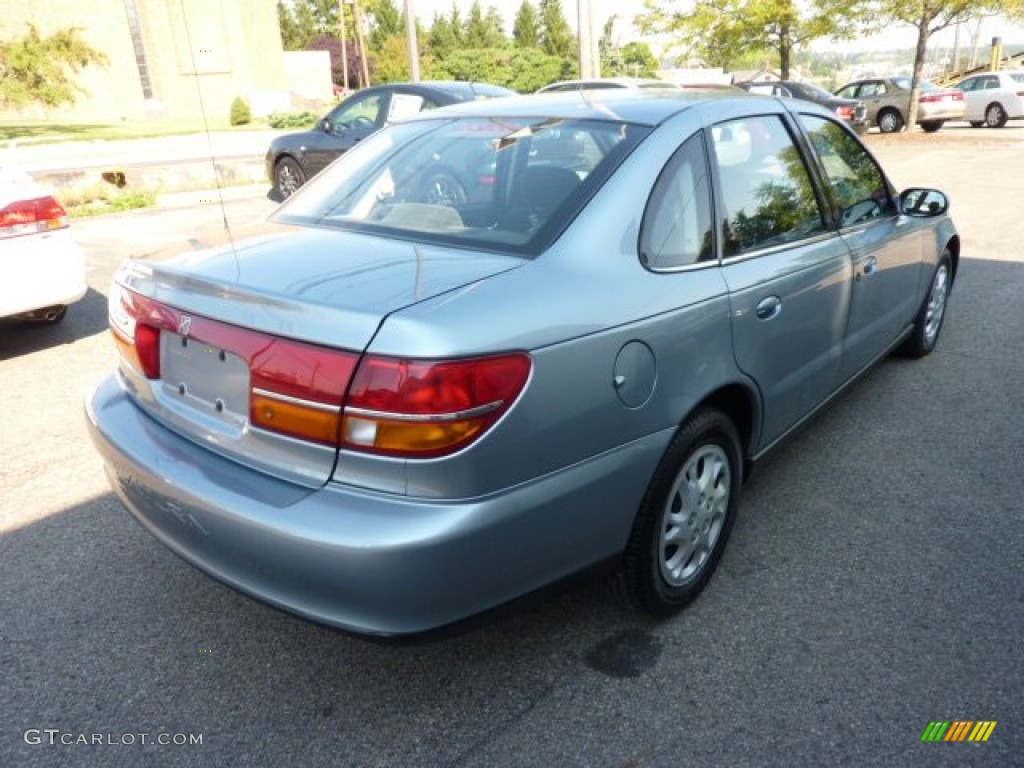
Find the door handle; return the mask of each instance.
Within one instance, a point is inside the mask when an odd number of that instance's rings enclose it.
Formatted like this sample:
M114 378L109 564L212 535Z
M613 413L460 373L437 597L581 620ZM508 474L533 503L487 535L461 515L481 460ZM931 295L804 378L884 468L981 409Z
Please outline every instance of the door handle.
M756 308L756 315L759 320L768 320L773 318L779 314L781 310L781 299L777 296L770 296L759 302Z

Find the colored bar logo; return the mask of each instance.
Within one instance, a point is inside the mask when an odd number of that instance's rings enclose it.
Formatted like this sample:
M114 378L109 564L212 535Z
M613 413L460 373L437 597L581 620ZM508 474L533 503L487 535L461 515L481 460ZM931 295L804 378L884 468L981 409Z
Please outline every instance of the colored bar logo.
M965 741L976 742L988 741L998 721L931 721L920 738L921 742L961 742Z

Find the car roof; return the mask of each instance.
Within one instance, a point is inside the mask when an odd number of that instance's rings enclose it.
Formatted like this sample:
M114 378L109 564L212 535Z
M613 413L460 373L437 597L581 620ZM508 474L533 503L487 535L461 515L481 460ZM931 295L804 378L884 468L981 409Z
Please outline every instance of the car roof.
M375 85L352 93L356 95L366 92L379 91L405 90L414 92L439 93L461 100L471 100L477 97L490 97L510 95L515 95L515 91L499 86L487 83L468 81L420 81L416 82L395 82Z
M566 80L557 81L544 86L536 91L540 93L556 89L562 90L567 88L574 88L580 90L592 87L599 89L612 88L666 88L670 89L679 87L675 84L667 81L648 78L620 77L610 77L606 78L593 78Z
M756 98L743 90L703 89L656 90L613 89L593 91L582 90L526 95L494 100L462 103L443 108L443 115L520 118L545 118L571 120L593 120L625 122L641 125L655 126L676 114L700 104L727 100L742 101ZM432 111L412 116L409 120L431 119L436 113Z

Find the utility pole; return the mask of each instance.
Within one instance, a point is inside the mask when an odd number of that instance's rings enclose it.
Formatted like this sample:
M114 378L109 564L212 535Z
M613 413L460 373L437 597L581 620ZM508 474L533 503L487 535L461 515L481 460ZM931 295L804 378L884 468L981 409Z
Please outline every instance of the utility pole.
M345 11L345 0L339 0L341 38L342 56L343 80L342 89L343 87L343 94L348 91L349 82L348 77L347 42L346 38L347 34L346 30Z
M580 77L584 79L598 77L600 76L600 63L596 39L593 33L593 20L591 4L591 0L577 0L578 30Z
M367 87L371 84L368 69L367 52L364 31L364 24L360 6L358 0L353 0L353 19L355 27L357 49L359 52L361 66L360 87Z
M406 27L410 65L410 77L413 82L420 82L420 68L416 24L414 6L414 0L405 0L404 4L406 19Z

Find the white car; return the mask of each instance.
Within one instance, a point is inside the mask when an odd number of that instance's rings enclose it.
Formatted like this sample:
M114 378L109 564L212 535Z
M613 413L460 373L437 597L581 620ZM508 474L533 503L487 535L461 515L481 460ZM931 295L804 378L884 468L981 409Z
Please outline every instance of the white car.
M984 126L995 128L1002 128L1008 120L1024 118L1024 70L1010 70L998 72L989 72L966 78L954 87L965 93L966 109L964 117L974 127Z
M12 316L47 323L59 323L65 315L68 305L82 298L87 290L84 255L69 233L66 211L47 189L22 172L9 167L0 166L0 289L0 318Z

